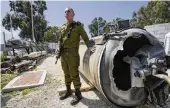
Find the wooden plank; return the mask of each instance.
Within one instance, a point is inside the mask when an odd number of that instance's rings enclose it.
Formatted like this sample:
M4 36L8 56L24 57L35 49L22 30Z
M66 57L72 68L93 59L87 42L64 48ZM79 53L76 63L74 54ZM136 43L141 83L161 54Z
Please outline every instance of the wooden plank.
M16 64L15 65L16 68L20 68L20 67L28 65L34 62L29 60L29 61L24 60L24 61L21 62Z

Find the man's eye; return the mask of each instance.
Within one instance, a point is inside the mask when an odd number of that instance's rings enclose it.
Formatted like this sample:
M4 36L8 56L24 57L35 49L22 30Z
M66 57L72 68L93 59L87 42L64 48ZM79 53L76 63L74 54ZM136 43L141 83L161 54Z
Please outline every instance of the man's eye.
M68 12L69 14L70 10L64 12L67 13Z

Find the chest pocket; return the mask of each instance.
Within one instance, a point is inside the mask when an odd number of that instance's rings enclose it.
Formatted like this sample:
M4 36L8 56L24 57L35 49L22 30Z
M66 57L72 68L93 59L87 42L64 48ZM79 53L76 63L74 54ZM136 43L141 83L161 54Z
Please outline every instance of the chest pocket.
M78 39L79 37L79 32L77 27L76 27L72 29L72 31L70 35L70 39L74 41Z
M61 34L62 38L66 37L64 36L66 33L66 29L68 28L64 27L61 29Z

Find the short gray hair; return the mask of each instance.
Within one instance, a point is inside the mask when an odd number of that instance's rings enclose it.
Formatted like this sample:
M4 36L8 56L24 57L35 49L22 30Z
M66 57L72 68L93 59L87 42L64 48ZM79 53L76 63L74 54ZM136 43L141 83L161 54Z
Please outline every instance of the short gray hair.
M65 10L67 9L72 11L73 15L75 15L74 11L71 7L67 7Z

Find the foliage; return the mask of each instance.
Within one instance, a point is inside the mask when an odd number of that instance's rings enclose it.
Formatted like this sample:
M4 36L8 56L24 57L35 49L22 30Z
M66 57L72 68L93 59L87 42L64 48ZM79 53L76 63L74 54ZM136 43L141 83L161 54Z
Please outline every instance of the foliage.
M1 88L5 87L7 83L9 83L13 78L17 76L17 74L1 74Z
M59 34L59 28L56 26L52 27L50 27L45 33L44 39L46 40L44 41L51 42L56 42L58 38Z
M0 54L0 58L1 62L3 62L5 58L6 59L7 58L7 54L5 52L2 52L1 56Z
M119 18L113 19L112 23L113 21L113 24L116 24L118 20L119 21L124 20L124 19L117 17Z
M106 20L105 20L101 17L97 18L94 18L91 23L92 24L88 25L88 27L90 31L92 37L99 36L97 35L101 35L105 32L108 32L109 30L108 26L107 28L106 26L107 22L106 24ZM99 30L99 34L98 32Z
M123 20L125 19L119 18L114 19L110 22L106 22L102 17L97 18L99 19L95 18L93 19L91 23L88 27L92 36L93 37L98 36L98 22L99 24L99 35L102 35L103 33L107 33L115 31L117 29L116 26L113 25L117 24L117 21Z
M143 27L147 25L150 25L162 23L169 23L170 21L170 1L149 1L146 7L144 6L141 7L137 12L133 12L132 17L131 24L134 28L134 26Z
M114 32L118 29L117 26L114 25L117 24L118 21L125 20L123 19L118 17L118 18L113 19L111 23L113 24L110 28L110 32Z
M11 12L12 26L15 31L16 30L20 29L21 31L19 35L21 38L22 39L29 39L33 40L32 33L32 27L31 10L31 2L29 1L9 1L10 9L10 13L7 13L5 17L3 18L2 23L2 25L6 28L4 29L10 30L11 26L10 25L10 14ZM44 32L46 31L47 27L47 21L45 20L44 11L47 10L46 3L45 1L34 1L32 4L33 14L34 32L36 42L42 42L44 37Z
M17 95L17 91L13 91L10 93L12 96L16 96Z
M32 89L25 89L22 91L22 95L26 95L32 91Z
M140 27L142 28L147 25L150 25L162 23L169 23L170 21L170 1L149 1L147 5L148 6L141 6L143 7L139 8L137 12L134 11L132 14L132 19L130 19L130 26L133 27ZM117 23L117 21L123 20L125 19L119 18L113 19L112 22L106 22L103 18L99 17L98 19L96 18L93 19L91 23L88 27L92 36L93 37L98 35L98 21L99 23L99 35L103 34L105 32L114 32L116 30L116 26L113 25ZM106 24L111 23L112 26L109 26Z

